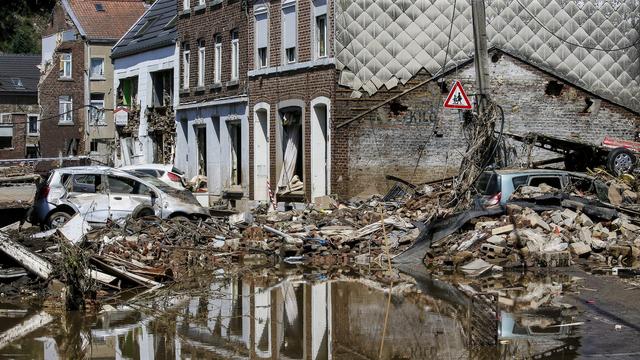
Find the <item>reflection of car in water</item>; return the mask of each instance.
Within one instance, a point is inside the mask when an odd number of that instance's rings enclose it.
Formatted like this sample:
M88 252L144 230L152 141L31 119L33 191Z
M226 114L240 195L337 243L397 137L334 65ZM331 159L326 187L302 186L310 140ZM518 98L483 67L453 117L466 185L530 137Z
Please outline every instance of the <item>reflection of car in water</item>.
M517 315L505 311L501 311L500 316L499 339L511 339L535 337L543 337L547 336L559 339L573 335L573 327L570 321L561 320L557 321L555 317L545 317L544 315L528 314Z
M174 189L155 177L143 173L127 172L107 167L97 166L59 168L51 171L45 183L41 185L36 193L30 220L32 224L39 224L44 227L55 228L65 223L74 215L79 213L90 223L98 224L131 216L135 217L150 215L155 215L164 219L176 217L207 218L209 214L188 191Z

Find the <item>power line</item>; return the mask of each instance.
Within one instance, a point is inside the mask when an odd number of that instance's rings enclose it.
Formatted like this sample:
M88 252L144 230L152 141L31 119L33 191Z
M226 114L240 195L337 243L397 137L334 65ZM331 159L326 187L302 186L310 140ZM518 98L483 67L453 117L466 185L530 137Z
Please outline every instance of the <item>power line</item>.
M544 29L556 38L561 41L576 47L583 48L589 50L594 50L606 52L613 52L625 50L636 46L640 44L640 39L630 45L623 47L607 49L604 49L600 47L592 47L572 42L566 39L564 39L559 36L553 31L548 28L534 15L519 1L521 0L516 0L517 3Z
M71 110L48 117L44 118L39 118L37 122L39 123L50 120L59 120L60 116L77 111L78 111L85 108L92 108L98 111L99 112L109 111L113 111L115 109L110 109L98 108L97 106L91 105L83 105L83 106L76 108L71 109ZM29 124L29 120L22 122L15 122L13 121L9 123L4 123L4 125L12 125Z

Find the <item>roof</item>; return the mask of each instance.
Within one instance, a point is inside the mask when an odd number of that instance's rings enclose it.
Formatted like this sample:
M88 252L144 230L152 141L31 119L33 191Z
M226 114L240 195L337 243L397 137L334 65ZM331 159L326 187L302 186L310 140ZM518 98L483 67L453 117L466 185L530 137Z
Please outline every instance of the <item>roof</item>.
M83 36L90 40L117 41L144 13L146 9L145 3L141 0L63 0L64 4L69 6L67 10L70 16Z
M632 0L624 0L613 2L591 1L539 0L513 1L494 0L486 2L487 34L489 45L517 57L593 94L640 113L640 77L638 79L640 30L637 26L640 15L640 6ZM360 1L336 1L336 65L340 73L340 84L353 89L355 98L365 92L371 95L384 88L391 89L400 83L404 84L425 68L432 75L440 74L443 68L453 68L473 57L474 51L470 0L453 1L437 0L360 0ZM455 18L451 21L455 3Z
M165 46L172 45L175 41L177 36L176 25L177 8L175 0L157 0L147 11L124 35L112 50L112 58L117 58Z
M0 92L25 93L37 93L37 87L40 75L38 66L41 62L41 55L7 54L0 54Z

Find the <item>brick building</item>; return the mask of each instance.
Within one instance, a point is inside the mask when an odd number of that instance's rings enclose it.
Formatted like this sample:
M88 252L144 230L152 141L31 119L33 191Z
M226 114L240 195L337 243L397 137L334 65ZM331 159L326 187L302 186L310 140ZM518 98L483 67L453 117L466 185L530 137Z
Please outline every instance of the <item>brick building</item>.
M39 121L39 109L37 99L37 87L39 72L37 66L40 62L40 55L0 54L0 159L18 159L38 157Z
M43 118L50 119L58 118L58 121L51 120L42 122L41 152L44 157L50 157L74 155L89 155L96 160L110 164L113 151L114 135L115 129L113 121L113 67L109 58L111 48L145 11L145 3L141 0L60 0L55 5L51 21L42 38L42 72L39 85L38 96Z
M209 199L216 199L221 197L240 198L247 196L249 187L249 129L247 111L247 16L244 5L246 1L234 0L225 1L179 0L177 25L180 50L179 103L176 107L177 133L176 166L184 170L189 178L200 175L207 178Z
M252 199L263 201L268 199L268 182L281 200L308 200L331 193L333 180L339 175L331 171L332 157L341 155L334 153L337 144L333 141L331 123L336 83L336 73L334 63L333 0L249 1L249 39L248 51L250 110L249 116L251 195Z

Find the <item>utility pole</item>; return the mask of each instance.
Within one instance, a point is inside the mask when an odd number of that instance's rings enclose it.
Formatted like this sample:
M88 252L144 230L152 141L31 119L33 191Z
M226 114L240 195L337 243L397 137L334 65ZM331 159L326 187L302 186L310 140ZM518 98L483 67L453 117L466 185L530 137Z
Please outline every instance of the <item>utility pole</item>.
M477 86L478 114L481 115L486 108L487 102L489 98L489 81L488 58L488 52L486 28L486 20L484 0L471 0L472 10L473 29L474 41L474 48L475 58L474 58Z

